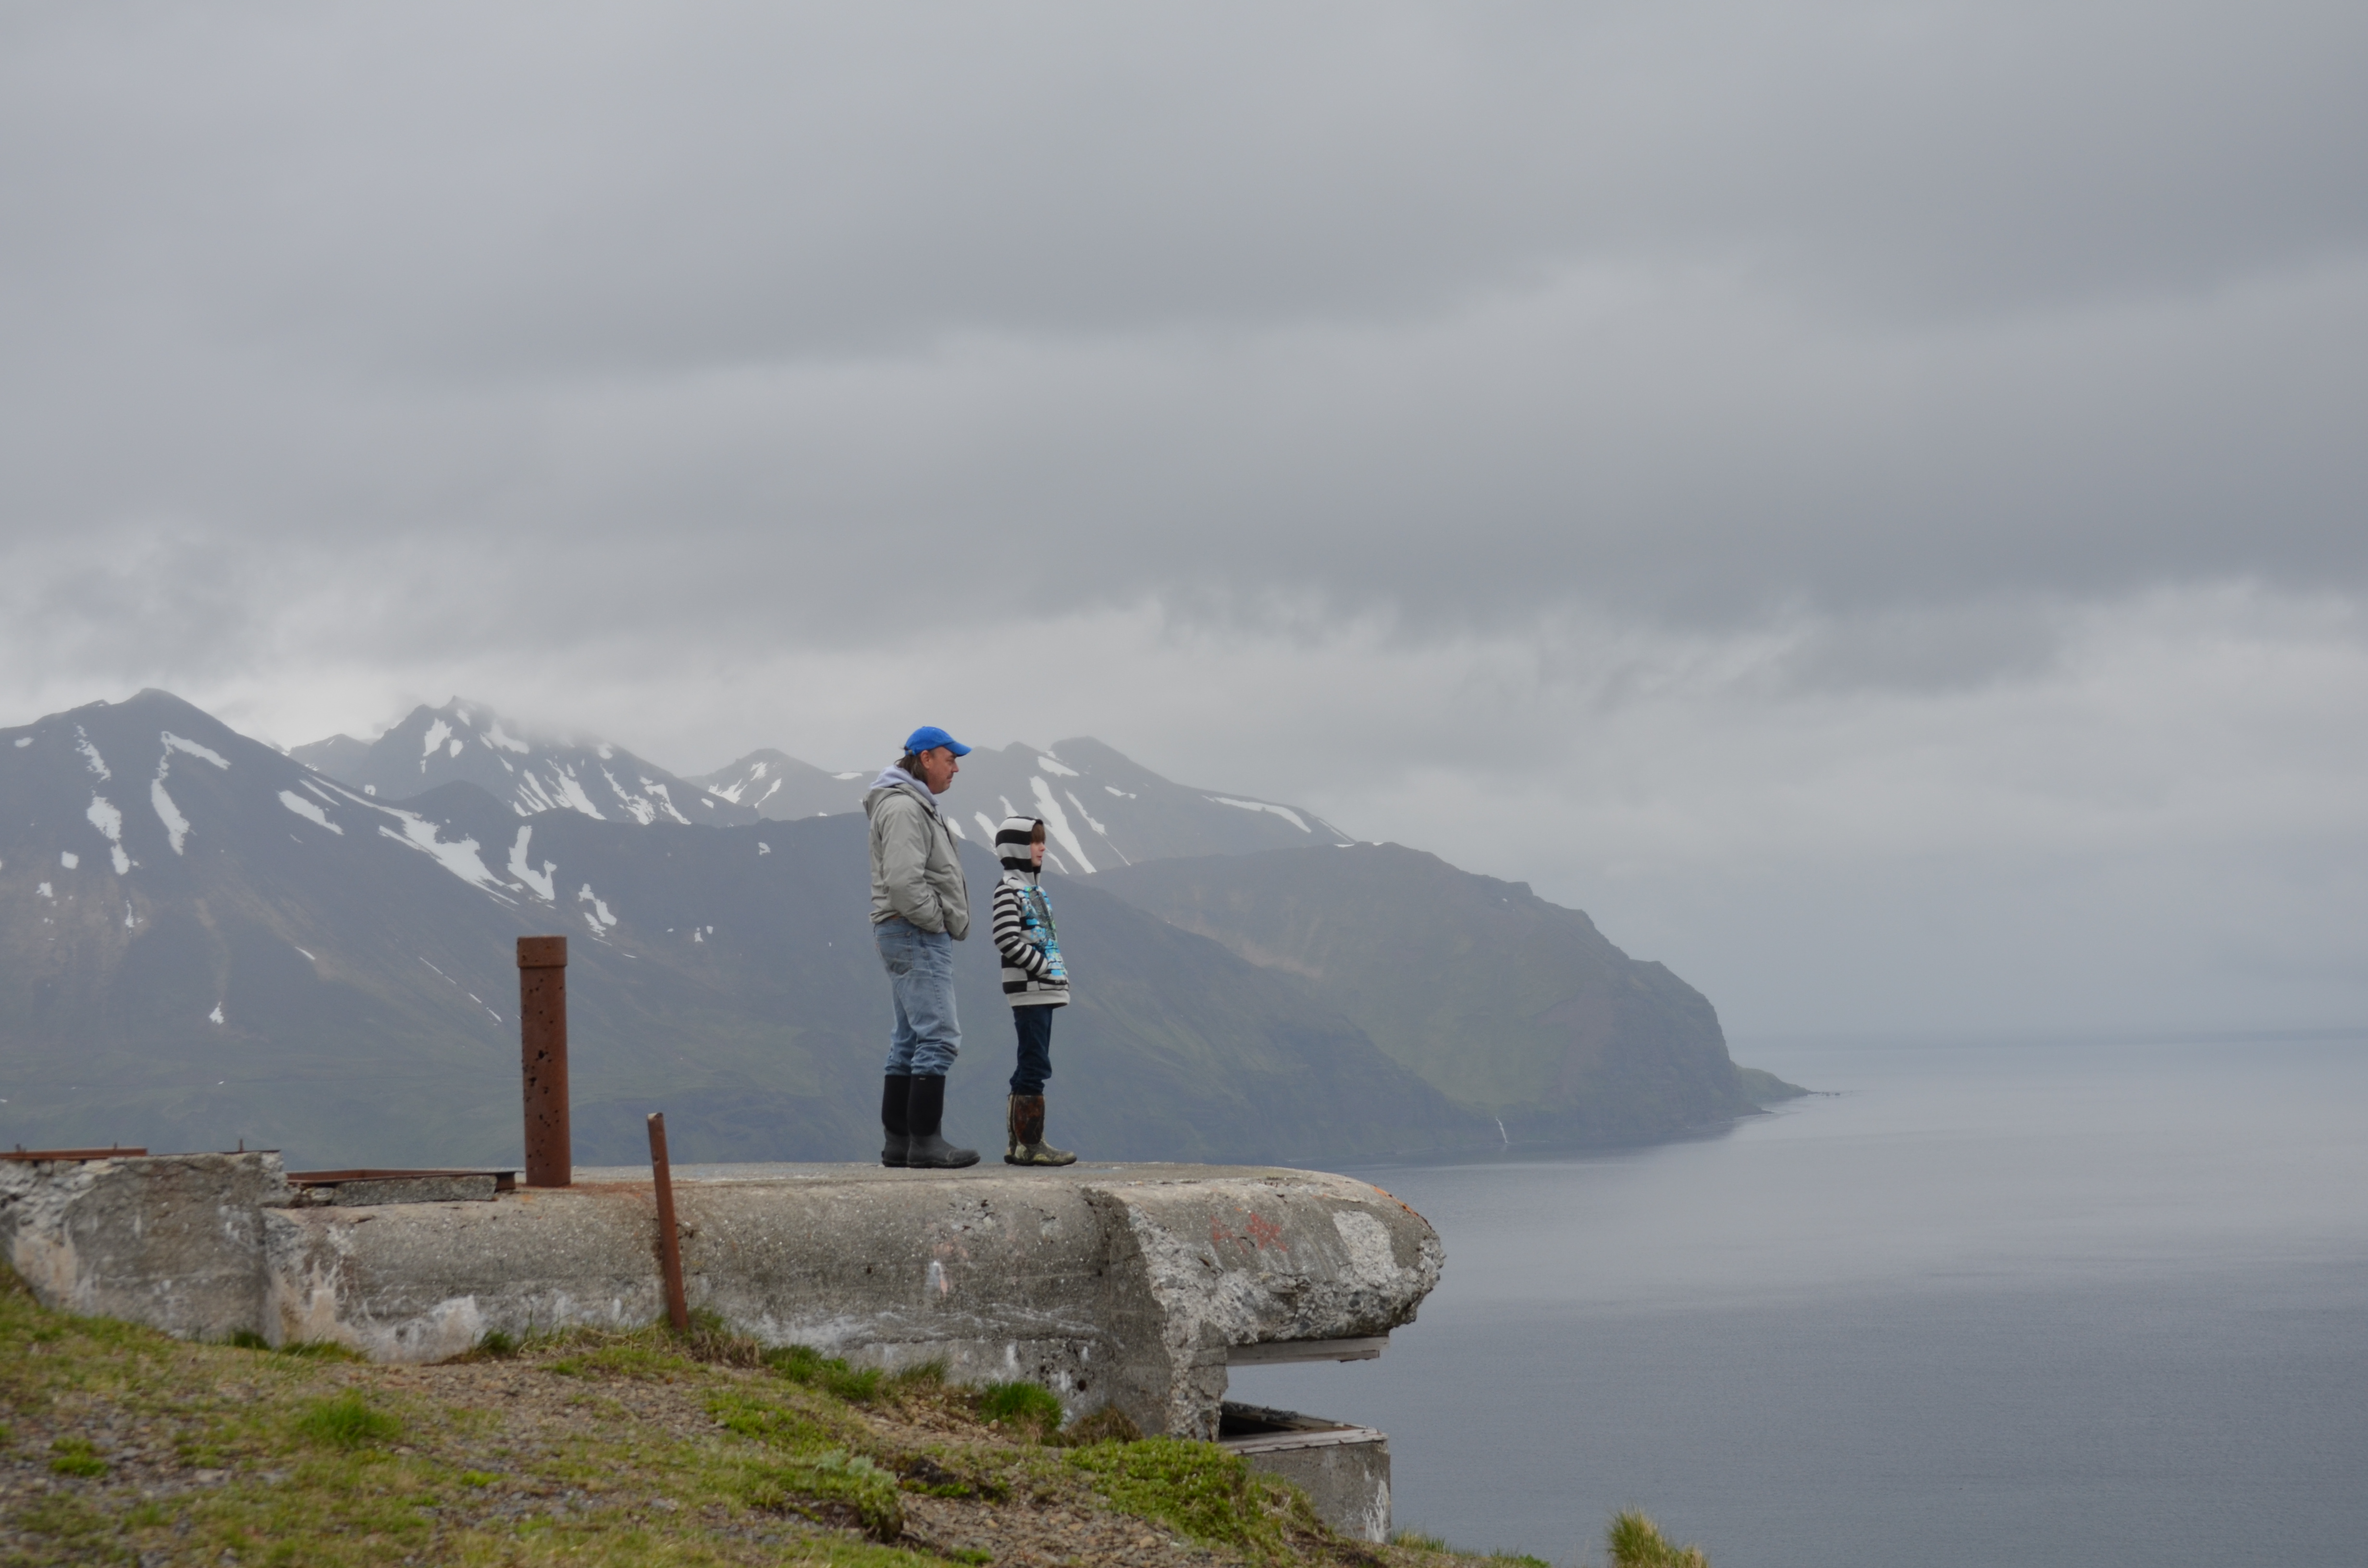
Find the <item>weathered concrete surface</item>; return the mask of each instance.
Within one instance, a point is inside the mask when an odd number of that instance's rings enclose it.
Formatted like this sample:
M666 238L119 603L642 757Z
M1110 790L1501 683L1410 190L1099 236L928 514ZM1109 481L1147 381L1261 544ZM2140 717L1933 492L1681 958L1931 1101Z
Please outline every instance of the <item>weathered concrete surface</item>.
M1051 1387L1074 1415L1112 1403L1146 1431L1215 1437L1229 1355L1239 1347L1369 1339L1407 1324L1440 1276L1443 1253L1429 1224L1381 1189L1338 1176L1279 1168L1103 1165L1048 1170L889 1171L876 1166L700 1167L677 1175L676 1199L689 1301L768 1344L801 1343L862 1362L895 1366L940 1358L960 1381L1025 1379ZM467 1350L487 1333L646 1324L663 1314L654 1196L645 1172L581 1172L576 1187L438 1201L324 1204L289 1190L277 1154L197 1154L0 1165L0 1239L18 1271L47 1303L210 1338L249 1329L274 1344L334 1340L381 1360L434 1360Z
M676 1194L689 1304L768 1344L798 1343L884 1366L943 1358L956 1381L1025 1378L1051 1387L1073 1412L1114 1403L1145 1430L1213 1438L1232 1346L1384 1335L1406 1323L1438 1278L1443 1257L1434 1231L1410 1209L1368 1184L1320 1173L1258 1167L1083 1165L1051 1171L982 1166L961 1172L902 1172L870 1166L766 1167L767 1174L677 1177ZM580 1182L576 1188L526 1191L483 1203L278 1210L266 1218L264 1335L275 1342L333 1338L381 1359L430 1359L459 1352L493 1329L519 1333L575 1324L635 1324L659 1315L654 1205L647 1182Z
M257 1327L262 1288L261 1233L266 1206L289 1201L290 1193L277 1153L134 1156L69 1162L0 1162L0 1244L13 1267L45 1303L65 1311L138 1321L185 1337L216 1338Z
M1242 1456L1251 1467L1288 1480L1306 1493L1316 1514L1346 1536L1373 1542L1387 1541L1391 1526L1390 1460L1386 1435L1375 1429L1336 1423L1297 1413L1228 1403L1224 1406L1218 1442Z

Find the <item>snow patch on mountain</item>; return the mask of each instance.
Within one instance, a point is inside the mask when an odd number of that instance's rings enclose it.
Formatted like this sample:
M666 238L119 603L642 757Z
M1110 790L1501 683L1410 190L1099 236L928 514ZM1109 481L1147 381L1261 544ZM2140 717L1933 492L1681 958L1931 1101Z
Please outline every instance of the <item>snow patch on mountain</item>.
M278 792L278 799L289 811L338 835L343 836L343 827L329 818L319 804L290 790L282 790Z
M607 820L586 794L573 770L561 766L554 781L560 791L559 803L599 820Z
M151 786L151 803L160 821L166 829L169 846L176 856L185 854L185 845L192 825L165 790L169 761L168 754L160 763Z
M209 762L219 769L228 770L231 765L222 756L211 748L168 731L161 733L160 739L167 750L177 750Z
M90 771L103 780L111 779L111 773L100 754L88 737L83 727L77 724L75 731L78 750L84 755Z
M1298 812L1289 807L1264 802L1215 795L1206 795L1205 799L1216 803L1249 811L1269 812L1284 818L1304 834L1313 831Z
M595 934L605 934L606 928L616 926L619 921L603 901L595 892L588 881L580 888L576 902L592 903L593 909L585 915Z
M95 795L85 815L109 843L113 869L119 876L126 874L133 864L122 845L122 812L104 797Z
M1078 863L1086 874L1093 874L1096 869L1069 824L1066 814L1042 776L1030 776L1031 790L1050 834Z
M1057 758L1046 754L1040 754L1036 758L1036 766L1047 773L1058 776L1075 778L1082 776L1076 770L1060 762Z
M507 869L547 903L556 903L553 877L556 868L555 862L545 860L540 872L533 869L526 858L533 829L530 824L520 827L510 851Z
M508 903L508 886L483 863L477 840L464 835L455 843L441 840L439 825L403 809L370 802L369 808L398 820L399 828L381 824L381 835L421 851L459 879Z

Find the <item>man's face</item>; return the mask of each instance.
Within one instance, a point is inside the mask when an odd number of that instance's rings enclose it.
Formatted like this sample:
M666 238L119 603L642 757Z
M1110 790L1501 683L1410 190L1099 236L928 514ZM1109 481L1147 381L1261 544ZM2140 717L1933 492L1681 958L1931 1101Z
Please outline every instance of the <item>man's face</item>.
M950 748L939 747L921 754L918 761L921 778L933 794L943 794L959 770L959 762Z
M1045 853L1045 842L1040 839L1030 842L1030 857L1032 866L1040 869L1042 866Z

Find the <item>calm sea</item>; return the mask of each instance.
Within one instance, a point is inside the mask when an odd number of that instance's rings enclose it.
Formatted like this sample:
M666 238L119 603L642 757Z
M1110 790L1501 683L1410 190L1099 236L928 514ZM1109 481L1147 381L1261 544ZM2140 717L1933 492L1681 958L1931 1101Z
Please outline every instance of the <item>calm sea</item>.
M1235 1396L1379 1426L1392 1435L1397 1522L1470 1548L1527 1551L1557 1562L1599 1562L1601 1527L1617 1507L1641 1506L1724 1568L2006 1568L2368 1562L2368 1039L2193 1043L1754 1048L1742 1058L1831 1094L1795 1103L1713 1139L1595 1157L1363 1170L1436 1223L1449 1251L1444 1283L1378 1362L1237 1372Z

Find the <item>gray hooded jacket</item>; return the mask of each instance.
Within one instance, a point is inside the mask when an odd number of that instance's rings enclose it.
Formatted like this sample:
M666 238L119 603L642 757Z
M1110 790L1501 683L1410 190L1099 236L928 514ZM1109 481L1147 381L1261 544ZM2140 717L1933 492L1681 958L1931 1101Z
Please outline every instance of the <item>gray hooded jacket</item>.
M900 915L923 931L946 933L957 941L967 937L970 915L965 881L953 837L927 786L894 766L881 774L864 798L864 809L869 819L873 924Z

